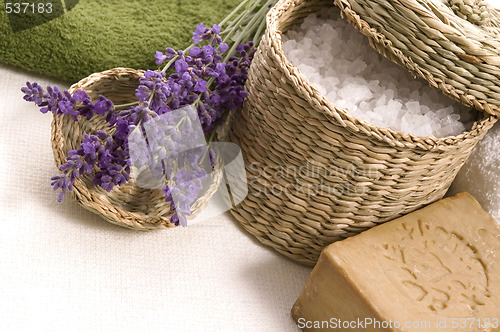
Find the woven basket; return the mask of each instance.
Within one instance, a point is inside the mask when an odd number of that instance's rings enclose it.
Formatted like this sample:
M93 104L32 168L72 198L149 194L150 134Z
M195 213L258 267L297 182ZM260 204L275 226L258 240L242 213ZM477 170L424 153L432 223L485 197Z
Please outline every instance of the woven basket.
M171 215L170 204L165 202L165 196L160 189L153 190L142 188L136 185L133 178L123 185L115 188L109 192L98 186L94 185L91 174L81 176L75 181L72 196L85 208L100 215L107 220L115 224L133 229L144 230L175 226L169 222ZM143 75L143 71L126 68L116 68L99 73L95 73L75 84L68 90L72 93L78 90L84 90L95 100L100 94L110 99L116 104L122 104L136 101L135 90L138 86L138 80ZM52 124L52 145L55 161L58 167L65 163L68 151L79 147L85 133L91 134L98 130L110 131L109 126L102 117L94 117L90 120L81 117L77 123L69 116L54 116ZM192 206L192 214L188 219L194 218L205 206L209 198L216 192L222 177L222 171L221 167L217 167L212 182L206 192Z
M333 1L311 0L282 0L268 14L266 31L252 64L247 84L248 95L242 112L233 118L229 139L240 145L245 156L249 190L247 198L231 212L245 229L266 245L297 261L310 265L315 263L322 248L331 243L356 234L371 227L408 213L443 197L454 178L476 144L495 123L496 117L478 113L478 120L469 131L457 136L444 138L420 137L374 126L351 116L347 110L339 109L310 84L300 71L287 60L282 49L281 34L306 16L333 5Z

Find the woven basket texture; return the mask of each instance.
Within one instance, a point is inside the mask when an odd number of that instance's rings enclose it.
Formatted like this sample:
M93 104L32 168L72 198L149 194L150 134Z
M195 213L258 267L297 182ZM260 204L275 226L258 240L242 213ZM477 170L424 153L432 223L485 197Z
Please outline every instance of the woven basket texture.
M85 208L100 215L107 220L118 225L139 230L155 229L175 226L169 222L171 215L170 204L165 201L165 197L161 189L147 189L137 186L133 178L123 185L114 188L109 192L100 187L93 184L92 179L93 174L80 176L75 182L72 192L73 197ZM138 86L140 77L144 75L142 71L126 68L116 68L102 72L93 74L72 86L69 91L73 93L78 90L85 90L94 101L100 94L110 99L116 104L123 104L136 101L135 90ZM82 117L76 123L71 116L54 116L52 124L52 145L55 161L58 167L65 163L68 151L79 147L85 133L91 134L98 130L111 131L104 118L95 116L90 121ZM192 206L192 214L187 220L194 218L205 206L209 198L216 192L222 177L222 171L218 168L208 189Z
M445 94L465 104L494 115L500 116L500 13L483 0L335 0L335 4L340 7L346 18L362 33L369 38L370 44L386 57L405 67L416 76L424 78L434 87L439 89Z
M496 118L479 112L472 129L457 136L444 138L420 137L374 126L351 116L347 110L338 108L318 91L285 56L282 49L281 34L308 15L333 5L333 1L313 0L281 0L267 15L267 29L252 64L247 84L248 97L241 112L234 116L229 134L230 140L240 145L245 156L249 192L247 198L231 212L244 228L264 244L297 261L310 265L315 263L321 250L330 243L349 237L374 226L408 213L443 197L454 178L476 144L495 123Z

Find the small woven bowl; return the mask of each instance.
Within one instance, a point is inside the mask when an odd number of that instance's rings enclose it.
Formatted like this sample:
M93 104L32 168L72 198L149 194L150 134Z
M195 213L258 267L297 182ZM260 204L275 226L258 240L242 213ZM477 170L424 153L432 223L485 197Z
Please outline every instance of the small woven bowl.
M250 68L246 88L248 92L242 111L235 114L228 136L229 140L239 145L245 157L248 180L248 196L231 212L244 228L264 244L297 261L310 265L315 264L322 249L333 242L347 238L382 223L406 214L442 198L472 150L497 120L494 116L477 113L478 118L471 129L459 135L442 138L417 136L373 125L352 116L348 110L340 108L324 97L286 57L282 49L282 34L312 13L318 13L327 6L333 6L332 0L280 0L267 16L267 28Z
M100 215L109 222L132 229L141 230L175 227L169 220L172 214L169 203L165 202L165 196L160 189L147 189L137 186L133 178L123 185L115 188L109 192L98 186L94 185L91 174L81 176L75 182L71 192L73 197L85 208ZM126 68L116 68L91 75L70 87L70 93L80 90L86 91L94 101L100 94L110 99L116 104L123 104L137 101L135 90L138 86L139 78L143 76L143 71ZM63 116L54 116L52 124L52 146L55 160L57 167L65 163L68 151L79 147L85 133L91 134L98 130L110 131L109 124L101 117L95 116L90 120L80 117L76 123L71 116ZM211 196L216 192L222 177L222 171L221 167L216 167L215 174L211 176L213 180L208 189L192 206L192 214L187 219L193 219L206 205Z

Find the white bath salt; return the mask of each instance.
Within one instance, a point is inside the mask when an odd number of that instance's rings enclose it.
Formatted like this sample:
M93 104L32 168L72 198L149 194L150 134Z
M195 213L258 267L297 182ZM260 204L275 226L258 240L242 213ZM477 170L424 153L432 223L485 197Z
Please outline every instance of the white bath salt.
M329 100L338 107L347 109L351 115L377 126L425 137L431 135L438 137L455 136L471 128L473 121L473 110L444 95L436 89L430 87L427 82L421 79L414 79L409 72L386 59L370 47L365 37L341 17L335 7L324 11L319 18L315 13L306 17L301 25L293 27L283 35L283 49L288 59L301 70L302 74Z
M500 121L495 125L476 146L471 155L459 172L450 189L448 195L454 195L460 192L468 192L474 196L496 221L500 223L500 131Z

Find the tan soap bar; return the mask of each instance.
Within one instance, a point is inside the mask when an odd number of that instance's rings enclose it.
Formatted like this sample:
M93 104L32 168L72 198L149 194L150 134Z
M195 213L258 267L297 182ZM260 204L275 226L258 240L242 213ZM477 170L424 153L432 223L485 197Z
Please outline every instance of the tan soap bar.
M465 193L440 201L403 217L381 225L353 237L333 244L324 249L304 289L292 309L292 314L300 328L306 331L322 331L335 330L360 331L500 331L500 226L486 213L471 195Z

